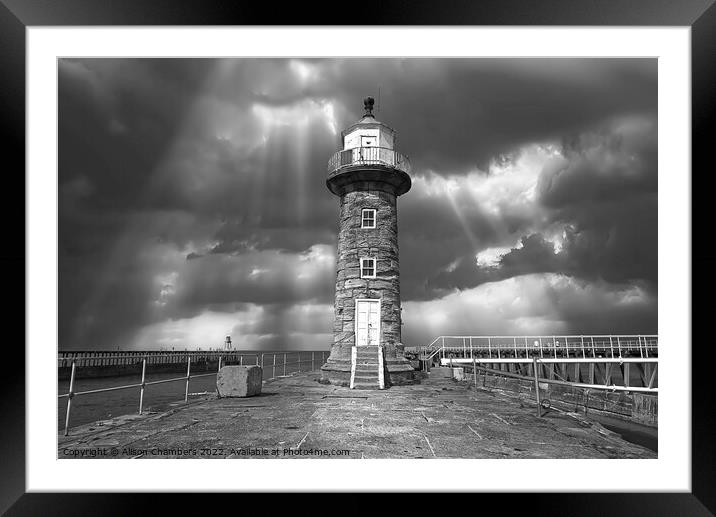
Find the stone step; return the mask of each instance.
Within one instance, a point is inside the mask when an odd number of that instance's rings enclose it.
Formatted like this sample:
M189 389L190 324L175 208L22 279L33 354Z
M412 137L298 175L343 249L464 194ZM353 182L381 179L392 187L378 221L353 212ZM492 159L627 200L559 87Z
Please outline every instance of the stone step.
M377 378L379 377L379 373L375 370L356 370L355 373L355 377L364 377Z
M356 364L356 371L372 371L376 372L380 370L378 364Z
M379 367L379 346L370 346L368 347L357 347L355 351L355 358L353 382L354 389L358 389L371 390L380 389L379 378L380 380Z
M355 369L355 375L358 376L364 376L368 375L373 376L377 376L379 372L380 371L376 368L370 368L357 366Z
M380 389L380 388L377 382L372 382L374 383L354 383L354 389Z
M357 383L361 383L365 382L374 383L378 382L379 378L378 375L371 376L361 375L360 376L356 374L354 377L354 382Z

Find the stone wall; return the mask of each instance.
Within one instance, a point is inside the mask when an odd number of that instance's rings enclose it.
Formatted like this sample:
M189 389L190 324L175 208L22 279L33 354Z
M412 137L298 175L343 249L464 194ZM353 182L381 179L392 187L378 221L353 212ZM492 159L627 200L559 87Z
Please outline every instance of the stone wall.
M337 260L336 293L334 307L334 344L352 346L354 342L355 314L355 298L381 298L381 323L380 342L385 346L393 347L401 341L401 324L396 195L382 191L369 190L348 192L341 197ZM376 258L376 278L360 278L360 258ZM376 209L376 229L361 228L361 214L363 209Z
M612 392L607 390L587 389L577 387L540 383L541 397L549 399L552 405L561 409L585 414L594 413L600 415L622 419L653 427L658 426L658 395L634 392ZM517 379L478 372L478 386L497 388L527 394L530 398L534 398L534 381L525 379ZM473 374L466 374L466 382L473 382ZM466 368L471 371L471 366Z
M401 319L397 217L397 196L409 191L411 181L407 173L384 167L356 167L330 175L326 182L329 190L340 197L339 233L338 238L336 283L334 309L334 341L329 358L322 368L321 382L346 385L350 376L351 364L351 349L355 344L355 300L361 298L380 299L380 340L387 372L386 385L410 383L414 382L414 369L404 356L401 341ZM376 278L361 278L360 258L374 258L376 262ZM376 228L361 228L362 209L376 209Z

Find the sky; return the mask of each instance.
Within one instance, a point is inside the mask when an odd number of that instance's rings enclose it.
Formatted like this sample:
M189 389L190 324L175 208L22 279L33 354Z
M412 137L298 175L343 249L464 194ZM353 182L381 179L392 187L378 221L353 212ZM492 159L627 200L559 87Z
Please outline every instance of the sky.
M427 345L440 335L657 334L657 60L648 59L62 59L58 60L59 140L58 194L59 350L216 348L230 335L236 348L251 350L325 350L331 347L339 200L325 186L327 161L340 145L340 132L363 116L363 97L376 97L376 117L397 130L396 149L411 159L413 188L398 200L403 338L405 346Z

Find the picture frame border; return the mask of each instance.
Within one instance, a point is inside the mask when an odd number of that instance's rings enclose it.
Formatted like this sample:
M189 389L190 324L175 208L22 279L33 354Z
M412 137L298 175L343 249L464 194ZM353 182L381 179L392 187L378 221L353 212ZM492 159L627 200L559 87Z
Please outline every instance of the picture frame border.
M706 199L697 202L697 195L707 196L709 173L706 164L712 143L716 81L716 10L713 0L666 1L662 0L617 0L609 2L562 0L525 1L521 0L492 0L479 2L459 1L447 3L384 1L375 12L357 12L358 25L543 26L687 26L691 27L692 115L692 235L706 235L713 217L707 210L710 204ZM0 123L8 166L8 190L25 193L25 138L25 92L26 28L33 26L192 25L345 25L350 18L341 15L337 4L287 4L279 9L269 4L238 2L228 5L217 0L165 2L93 0L0 0L0 69L2 76L0 94ZM554 515L557 508L577 510L579 515L712 515L716 508L716 446L716 413L708 382L713 375L708 359L708 341L703 341L691 350L697 361L692 362L692 493L621 493L479 494L479 507L486 508L490 503L511 505L537 515ZM189 507L183 494L134 494L26 493L25 488L25 370L24 353L3 374L3 395L0 399L2 420L0 510L11 515L87 514L105 510L113 514L138 514L159 502L166 513L178 508L183 514ZM703 250L692 254L692 275L698 275L697 289L692 289L692 343L707 317L706 304L694 304L697 291L705 297L716 284L705 268L716 265L716 256ZM13 243L23 243L23 253L3 253L6 269L26 271L25 228L8 224L8 240ZM25 303L15 303L6 315L8 323L26 318ZM18 274L8 276L7 283L25 299L25 279ZM365 504L364 494L345 494L340 505L349 508ZM3 205L7 222L16 220L20 209L9 202ZM223 504L231 494L211 494L212 504ZM299 504L301 494L291 494L291 504ZM25 217L25 196L14 195L20 200ZM693 238L693 247L701 243ZM702 169L700 177L693 172ZM693 179L699 178L695 189Z

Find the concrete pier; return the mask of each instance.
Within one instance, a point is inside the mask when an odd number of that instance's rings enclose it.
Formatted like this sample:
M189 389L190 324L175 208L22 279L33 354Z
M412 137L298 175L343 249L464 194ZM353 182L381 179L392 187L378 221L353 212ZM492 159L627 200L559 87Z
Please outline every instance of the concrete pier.
M418 385L393 387L389 390L351 390L347 387L319 384L317 373L298 374L266 381L260 395L246 399L206 397L185 403L180 402L167 412L141 415L131 415L71 429L69 436L58 436L58 458L165 458L169 457L254 458L514 458L657 458L656 452L624 440L618 435L576 413L551 410L542 418L537 417L534 401L525 396L498 390L487 390L448 378L426 378Z

